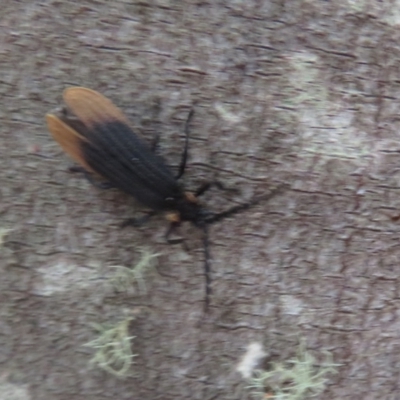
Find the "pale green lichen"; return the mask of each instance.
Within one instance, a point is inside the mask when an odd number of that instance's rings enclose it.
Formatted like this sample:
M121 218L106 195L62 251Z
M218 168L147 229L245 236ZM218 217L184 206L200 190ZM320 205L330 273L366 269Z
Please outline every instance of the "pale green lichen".
M326 359L323 363L318 365L315 358L306 350L303 342L299 347L297 357L282 363L273 363L269 371L261 370L255 370L248 387L252 389L254 396L259 399L288 400L299 400L308 399L316 396L324 390L328 381L327 375L330 373L338 373L336 368L341 364L334 364L330 353L325 351Z
M133 359L136 355L132 353L132 341L135 336L129 336L129 326L134 317L130 317L114 326L108 326L108 327L97 324L91 324L98 331L99 335L97 338L84 345L97 350L90 362L90 364L94 365L119 378L124 378L130 375L130 368L133 363Z
M144 275L148 269L155 267L157 262L157 258L160 254L159 253L153 254L149 250L145 249L140 249L141 257L139 261L132 267L120 266L111 266L119 271L112 277L112 282L115 287L118 291L127 291L131 288L137 283L140 293L146 293L146 287L144 279Z

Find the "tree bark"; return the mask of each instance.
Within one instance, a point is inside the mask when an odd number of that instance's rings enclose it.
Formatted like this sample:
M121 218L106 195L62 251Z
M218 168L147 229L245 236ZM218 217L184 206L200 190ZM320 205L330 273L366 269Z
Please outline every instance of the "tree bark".
M300 340L321 361L329 350L335 363L342 364L330 379L320 399L399 399L399 258L400 179L399 102L400 16L397 3L372 1L184 1L21 1L3 0L0 27L1 156L0 161L1 225L0 360L3 392L12 384L22 399L248 399L251 393L236 368L250 342L263 343L266 363L294 357ZM142 210L133 200L116 191L101 191L67 170L71 163L47 132L43 115L60 105L62 89L75 85L89 87L106 95L126 113L136 131L150 141L154 134L161 133L161 153L173 169L178 164L184 138L183 125L191 106L196 110L191 129L189 164L184 179L186 189L193 190L205 181L217 179L239 193L211 191L202 200L210 209L220 211L286 184L281 194L243 213L213 226L210 232L213 280L210 313L203 315L204 281L201 233L188 224L180 229L186 245L169 246L164 242L165 220L160 216L139 229L119 227L120 223ZM137 316L131 325L134 375L122 381L88 365L93 351L82 346L95 337L90 323L115 323L133 314ZM146 291L116 293L110 282L115 265L133 266L143 246L160 255L157 270L145 274Z

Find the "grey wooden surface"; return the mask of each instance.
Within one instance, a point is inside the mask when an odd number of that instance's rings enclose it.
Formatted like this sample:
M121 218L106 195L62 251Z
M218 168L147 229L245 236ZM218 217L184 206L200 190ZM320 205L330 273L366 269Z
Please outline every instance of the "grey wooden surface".
M0 249L0 353L1 385L12 385L24 399L250 399L246 384L235 369L250 342L263 343L268 361L292 358L301 339L316 356L329 349L335 362L342 364L320 399L398 399L400 376L399 277L400 154L399 133L400 47L400 5L389 1L183 1L2 1L0 21L0 228L9 230ZM288 189L273 200L211 228L213 283L212 307L208 317L203 318L204 281L201 236L190 224L181 227L189 248L166 245L163 238L167 223L160 217L139 229L119 229L119 224L140 210L133 200L115 191L99 191L79 176L68 173L71 163L49 136L44 121L45 113L60 105L63 88L78 84L103 92L125 111L135 128L147 138L161 132L161 152L172 166L177 165L183 142L183 124L190 106L195 106L189 164L184 182L192 190L205 180L217 178L240 191L237 196L213 191L203 199L212 209L220 210L286 182ZM139 308L146 311L132 325L135 377L121 381L87 365L92 352L81 345L94 338L90 322L115 323ZM121 294L110 289L111 265L133 265L142 246L161 254L158 269L146 277L147 293Z

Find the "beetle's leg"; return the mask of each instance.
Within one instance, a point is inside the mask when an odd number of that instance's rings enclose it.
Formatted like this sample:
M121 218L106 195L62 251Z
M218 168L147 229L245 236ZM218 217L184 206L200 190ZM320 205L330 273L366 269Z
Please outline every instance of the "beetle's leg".
M181 157L181 160L177 176L176 175L176 180L179 180L183 175L185 171L187 159L188 152L189 136L189 125L194 113L194 109L191 109L185 124L185 130L184 128L185 134L185 141L184 150Z
M140 227L148 221L149 221L151 217L157 214L157 212L155 211L149 211L144 215L140 217L135 218L131 218L125 221L121 224L121 227L124 228L128 226Z
M82 167L78 166L73 166L69 168L69 171L74 173L76 172L83 173L84 177L94 186L97 188L102 189L108 189L115 188L115 186L110 182L104 181L102 182L95 179L92 174L90 174L87 170Z
M218 185L213 182L205 182L197 189L195 193L194 193L196 197L198 197L202 195L208 191L212 186L217 186L218 188Z
M179 223L175 222L171 222L165 234L165 240L170 244L178 244L183 242L184 241L183 238L171 238L171 236L179 225Z

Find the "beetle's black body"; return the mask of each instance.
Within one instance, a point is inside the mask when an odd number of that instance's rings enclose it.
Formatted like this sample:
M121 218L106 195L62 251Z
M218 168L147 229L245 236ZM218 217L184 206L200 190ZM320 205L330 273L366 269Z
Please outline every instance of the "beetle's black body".
M224 212L217 214L211 212L199 204L195 195L185 192L177 180L183 175L187 155L188 133L188 125L192 112L190 113L186 126L186 143L178 176L174 176L163 159L153 151L147 143L134 133L123 113L110 101L99 93L89 89L80 87L71 87L64 92L64 99L67 105L67 111L60 115L48 114L46 117L50 132L68 154L88 172L99 176L108 181L115 187L135 197L140 203L156 212L168 212L168 218L172 224L169 232L182 221L189 221L204 231L203 241L205 250L206 294L206 308L208 304L210 291L210 257L208 247L208 225L247 208L259 202L260 199L234 207ZM210 185L196 191L198 195L202 194ZM69 113L73 114L72 118Z
M150 147L137 136L133 135L126 125L118 121L114 121L106 124L94 126L93 130L97 134L88 136L89 142L83 143L83 154L88 164L103 177L113 183L116 187L133 196L144 205L154 210L161 211L166 211L177 208L177 204L184 195L180 185L165 164L161 157L151 151ZM96 136L102 140L94 140Z

